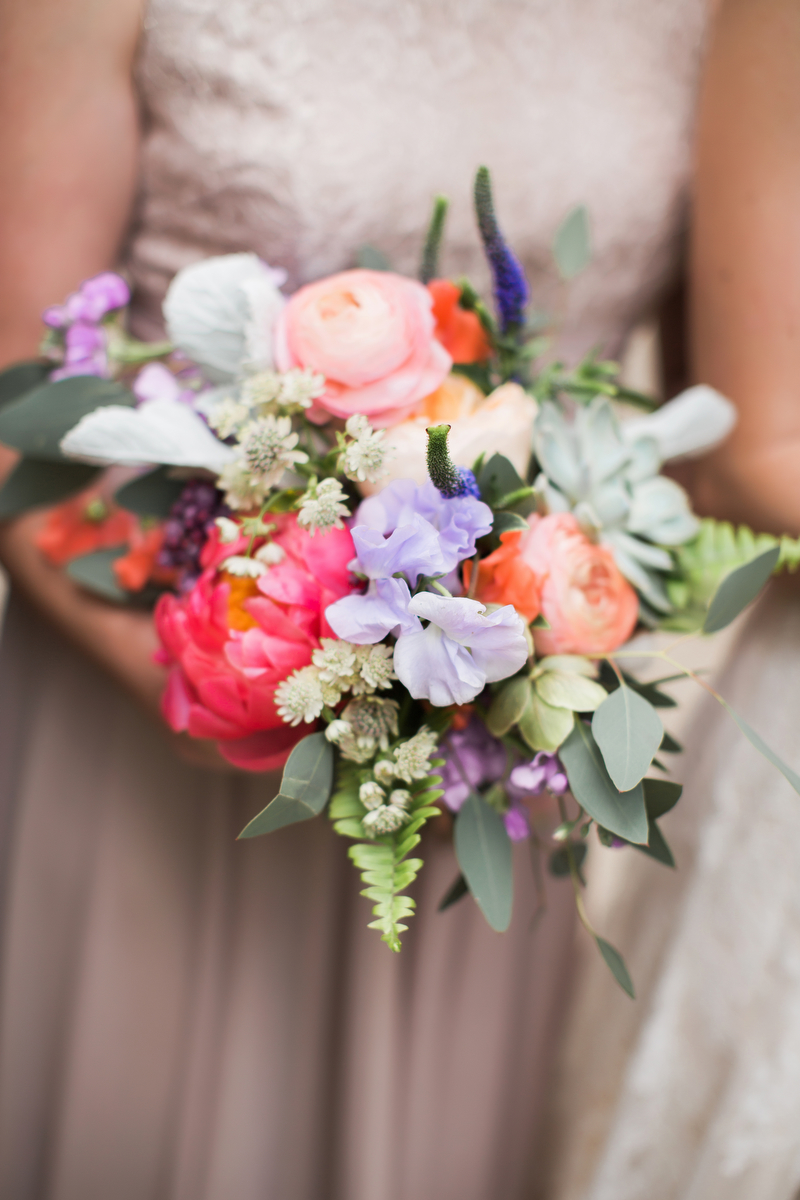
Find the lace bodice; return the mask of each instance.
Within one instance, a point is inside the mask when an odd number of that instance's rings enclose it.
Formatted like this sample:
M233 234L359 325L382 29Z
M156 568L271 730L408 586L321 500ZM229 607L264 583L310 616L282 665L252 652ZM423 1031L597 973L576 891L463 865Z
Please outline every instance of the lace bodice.
M532 276L536 306L565 310L562 339L571 355L599 342L614 351L633 322L652 304L675 266L684 217L693 98L704 23L704 0L225 0L151 0L139 72L146 122L139 215L127 258L136 285L139 327L153 332L165 286L175 269L207 253L254 249L268 262L288 268L290 286L351 265L358 246L372 243L400 270L414 272L434 193L452 198L443 270L485 278L469 199L475 167L484 161L492 169L501 223ZM553 275L549 249L555 229L571 207L583 201L590 208L594 262L564 297Z

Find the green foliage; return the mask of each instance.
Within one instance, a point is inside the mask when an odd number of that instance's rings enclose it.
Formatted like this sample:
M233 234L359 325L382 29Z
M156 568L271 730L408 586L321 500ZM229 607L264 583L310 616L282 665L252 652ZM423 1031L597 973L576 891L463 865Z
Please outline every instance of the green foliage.
M503 455L496 453L489 459L481 463L476 473L476 478L482 500L494 509L505 507L512 509L517 516L524 517L535 509L535 500L511 462ZM520 498L513 499L515 492Z
M763 740L760 736L726 701L722 700L723 705L732 717L742 732L756 749L769 761L775 766L791 785L796 792L800 793L800 776L779 758Z
M521 516L513 512L507 511L502 511L495 514L492 530L492 533L498 538L502 533L510 531L523 531L527 532L529 528L527 521Z
M515 677L503 685L495 696L487 717L487 727L494 737L502 737L518 722L529 702L531 686L528 675Z
M394 952L401 949L400 934L408 928L404 922L414 913L415 901L402 893L412 884L423 864L421 859L407 857L420 841L420 830L428 819L441 813L435 802L442 794L439 775L431 775L410 788L412 797L409 809L410 821L393 833L367 841L361 819L367 811L359 799L358 792L362 771L354 764L342 761L340 765L337 786L329 807L329 814L337 834L363 840L349 849L348 854L361 874L366 887L361 894L374 901L373 914L375 918L368 927L378 929L383 939ZM431 765L441 765L441 759Z
M462 486L461 478L450 457L447 442L450 424L441 424L427 429L427 468L430 479L439 492L446 497L454 497L459 494Z
M455 820L455 848L459 865L471 892L490 926L498 932L506 931L510 923L513 903L512 847L502 816L478 793L472 792L462 806Z
M580 872L581 867L587 854L587 847L584 841L572 843L568 846L560 846L551 853L548 862L548 869L554 877L569 877L572 871L570 858L574 861L576 869Z
M644 683L623 670L620 673L625 684L640 694L655 708L669 708L676 707L677 703L674 698L659 690L664 683L686 678L685 674L681 673ZM600 681L604 688L609 692L615 691L620 685L617 673L608 661L602 661L600 665Z
M140 476L120 488L115 495L116 502L126 509L144 517L166 518L169 514L172 506L179 497L185 485L185 481L169 478L169 467L160 467Z
M114 561L126 553L127 547L120 547L100 550L71 560L66 567L66 572L70 578L87 590L109 601L116 603L128 603L132 594L119 586L113 570Z
M438 906L437 911L442 912L456 903L469 893L469 888L466 880L463 874L459 874L445 894Z
M379 271L390 271L392 268L390 261L384 253L368 243L360 247L356 254L356 266L361 269L365 269Z
M667 592L674 611L661 622L663 627L680 631L696 630L703 626L708 606L723 578L737 568L749 563L774 547L780 548L775 570L795 571L800 563L800 539L776 538L767 534L755 534L746 526L733 527L730 523L706 518L700 522L700 530L695 538L674 550L676 565L675 575L667 582Z
M52 365L36 360L17 363L0 372L0 408L4 407L45 382Z
M634 987L622 955L609 943L599 935L595 935L595 941L603 958L620 987L633 999L635 998Z
M240 839L257 837L287 825L312 818L320 814L331 794L334 758L333 747L322 732L316 732L304 738L294 747L285 766L279 793L257 816L253 818L239 835Z
M98 473L98 468L86 464L69 462L45 461L32 458L23 458L16 466L0 489L0 518L4 519L18 515L32 508L52 505L82 490L94 480Z
M591 726L594 739L601 751L606 768L615 786L622 792L629 791L643 778L662 742L664 731L661 721L652 705L637 692L626 686L621 686L604 700L594 713Z
M711 601L703 626L703 631L707 633L716 632L728 626L757 596L765 585L775 569L779 556L778 545L764 551L757 557L737 568L723 578Z
M65 461L60 449L60 443L65 434L74 427L83 416L99 407L113 405L133 406L136 402L133 394L119 383L89 375L71 377L36 387L0 410L0 441L19 450L27 456L39 459Z
M649 411L657 407L656 401L644 395L623 387L617 381L620 368L618 363L608 360L598 360L598 350L592 350L575 368L567 368L563 362L557 361L550 364L539 374L531 390L538 400L558 402L562 396L568 396L577 402L586 405L598 395L603 395Z
M625 793L619 791L608 774L602 755L589 727L579 719L569 736L560 749L559 754L565 768L573 795L582 808L599 824L625 840L646 845L648 838L648 818L645 806L644 791L641 781Z
M564 281L571 280L584 270L591 260L591 249L588 212L583 204L572 209L563 220L556 233L553 243L553 255L560 274Z
M652 820L656 820L672 809L677 803L681 796L683 788L681 784L671 781L658 779L646 778L643 782L645 798L645 804L648 816Z
M438 276L438 263L440 249L449 202L447 198L440 195L435 198L433 210L424 246L419 276L422 283L426 284Z

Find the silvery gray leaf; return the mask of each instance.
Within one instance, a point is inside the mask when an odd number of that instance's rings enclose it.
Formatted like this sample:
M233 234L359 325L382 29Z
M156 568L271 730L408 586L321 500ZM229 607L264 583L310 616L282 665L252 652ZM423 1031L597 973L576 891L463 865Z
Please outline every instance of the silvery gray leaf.
M623 422L623 437L631 443L643 435L653 438L658 444L663 461L702 454L719 443L730 433L737 421L737 412L733 404L713 388L702 384L688 389L653 413Z
M685 526L690 536L697 531L698 524L691 514L688 498L684 490L674 481L663 476L656 476L637 484L633 491L632 504L627 526L628 532L640 534L655 542L665 541L662 532L667 532L671 524L681 517L689 521Z

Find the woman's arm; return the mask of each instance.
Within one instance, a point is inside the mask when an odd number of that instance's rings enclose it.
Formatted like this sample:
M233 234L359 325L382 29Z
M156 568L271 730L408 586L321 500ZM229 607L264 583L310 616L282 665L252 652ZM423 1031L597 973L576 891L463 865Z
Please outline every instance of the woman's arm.
M128 221L135 187L138 145L138 115L131 75L140 28L141 0L5 0L0 11L0 355L0 365L35 354L42 331L40 313L48 304L59 301L85 278L114 265ZM130 689L151 712L156 710L165 672L151 660L156 641L151 619L145 614L120 609L91 597L45 560L32 542L43 516L34 513L0 525L0 555L14 582L40 610ZM16 455L0 446L5 471L12 465Z
M726 445L698 466L693 490L700 510L767 530L800 534L800 4L795 0L721 0L700 101L691 263L693 368L695 377L718 388L736 403L740 414L738 427Z

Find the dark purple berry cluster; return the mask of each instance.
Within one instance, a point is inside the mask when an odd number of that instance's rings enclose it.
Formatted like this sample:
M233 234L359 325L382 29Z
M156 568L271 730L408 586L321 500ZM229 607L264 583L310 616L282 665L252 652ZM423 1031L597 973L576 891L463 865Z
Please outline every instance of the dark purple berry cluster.
M207 480L189 480L172 507L164 527L164 539L158 558L159 567L178 569L178 587L180 591L188 590L195 583L201 572L200 556L211 527L218 516L229 515L229 511L223 500L223 493Z

